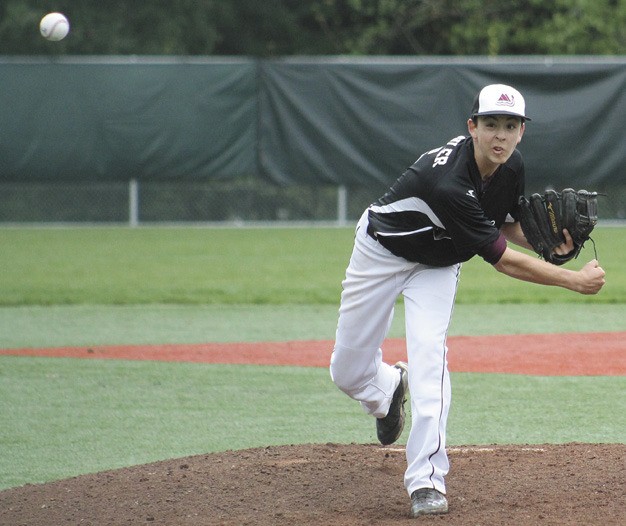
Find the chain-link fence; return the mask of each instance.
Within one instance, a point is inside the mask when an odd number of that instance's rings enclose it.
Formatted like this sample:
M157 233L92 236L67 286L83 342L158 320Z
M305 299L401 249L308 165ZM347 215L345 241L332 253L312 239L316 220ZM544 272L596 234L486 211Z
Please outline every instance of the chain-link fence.
M214 222L233 223L262 222L335 222L339 224L350 224L356 221L364 209L386 190L386 185L341 187L328 185L306 186L279 186L252 178L232 181L180 182L41 183L0 183L0 223L123 223L132 225L169 222L210 223ZM606 194L600 198L599 208L601 219L626 219L626 185L618 188L594 189ZM542 188L529 188L528 191L542 191Z
M237 181L183 182L146 182L76 183L72 182L31 184L13 183L0 183L0 223L127 223L132 225L165 222L219 222L232 223L286 221L328 222L347 223L357 220L364 208L385 191L385 187L340 187L328 185L283 187L255 179L242 179Z

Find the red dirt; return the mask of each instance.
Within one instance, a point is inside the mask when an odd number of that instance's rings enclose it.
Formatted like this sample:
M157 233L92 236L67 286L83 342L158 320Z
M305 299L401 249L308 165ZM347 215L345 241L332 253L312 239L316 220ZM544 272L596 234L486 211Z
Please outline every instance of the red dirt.
M405 461L403 448L372 445L309 444L262 448L195 456L77 477L47 484L31 485L0 491L0 525L14 526L155 524L173 526L292 526L344 526L434 524L457 526L487 526L500 525L609 526L626 524L626 444L591 444L476 446L448 448L452 468L447 478L450 513L444 516L408 519L409 500L402 484ZM449 363L452 371L556 375L626 375L626 332L613 333L468 337L449 338ZM302 342L140 346L121 346L0 350L5 355L236 363L327 367L333 342ZM385 345L385 359L391 363L406 357L403 340L389 340Z
M476 372L545 375L626 375L626 332L601 333L536 334L530 335L461 336L448 338L449 366L452 372ZM235 364L282 365L328 367L333 341L304 341L247 343L213 343L201 344L68 347L37 349L26 348L0 350L0 354L10 355L99 359L153 360ZM385 360L390 363L406 359L406 351L403 339L390 339L385 342L384 349Z

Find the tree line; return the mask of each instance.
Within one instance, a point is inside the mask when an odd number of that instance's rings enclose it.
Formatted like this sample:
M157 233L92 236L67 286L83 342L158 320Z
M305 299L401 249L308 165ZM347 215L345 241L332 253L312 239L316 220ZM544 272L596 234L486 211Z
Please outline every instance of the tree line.
M266 57L292 55L559 55L620 55L626 53L626 0L425 0L79 0L3 0L0 6L0 54L9 55L69 54L74 55L201 55ZM51 11L60 11L70 19L71 34L61 42L48 42L39 35L38 24L42 16Z

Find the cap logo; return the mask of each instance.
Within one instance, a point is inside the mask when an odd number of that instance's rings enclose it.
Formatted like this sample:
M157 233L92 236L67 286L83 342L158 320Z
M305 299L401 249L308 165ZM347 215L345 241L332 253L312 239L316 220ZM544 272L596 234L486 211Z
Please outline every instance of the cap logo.
M496 102L496 105L504 106L508 106L511 107L515 105L515 101L514 96L510 95L505 94L507 93L502 93L499 98Z

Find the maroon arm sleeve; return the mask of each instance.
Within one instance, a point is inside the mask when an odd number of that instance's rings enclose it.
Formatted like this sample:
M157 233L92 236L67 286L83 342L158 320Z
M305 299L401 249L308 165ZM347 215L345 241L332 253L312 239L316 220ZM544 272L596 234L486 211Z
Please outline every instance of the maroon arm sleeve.
M499 261L507 246L506 238L501 232L496 240L482 248L478 254L486 261L494 266Z

